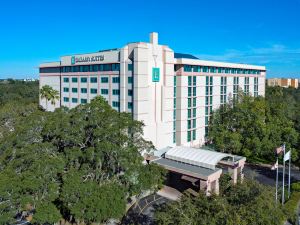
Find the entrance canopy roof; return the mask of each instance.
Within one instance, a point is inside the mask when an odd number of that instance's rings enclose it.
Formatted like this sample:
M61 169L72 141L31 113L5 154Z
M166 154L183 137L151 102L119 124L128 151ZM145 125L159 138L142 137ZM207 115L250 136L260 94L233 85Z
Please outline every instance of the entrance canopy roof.
M176 147L169 149L165 154L165 158L168 159L189 164L214 170L216 169L216 166L222 159L227 158L232 158L233 163L235 161L234 156L229 154L223 153L207 150L181 146L176 146Z

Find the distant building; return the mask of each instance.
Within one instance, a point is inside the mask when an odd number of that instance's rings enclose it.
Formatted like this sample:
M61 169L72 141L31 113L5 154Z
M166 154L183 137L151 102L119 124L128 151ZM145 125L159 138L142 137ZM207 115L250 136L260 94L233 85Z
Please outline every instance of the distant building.
M267 85L270 86L278 86L287 88L289 87L298 88L299 84L299 80L298 79L282 78L272 78L267 80Z

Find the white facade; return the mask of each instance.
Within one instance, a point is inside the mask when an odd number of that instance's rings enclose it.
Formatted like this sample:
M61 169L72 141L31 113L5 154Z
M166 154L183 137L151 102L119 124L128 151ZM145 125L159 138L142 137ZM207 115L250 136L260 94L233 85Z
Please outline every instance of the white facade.
M208 118L211 111L219 107L222 101L228 101L229 96L234 96L234 88L239 87L250 94L257 96L264 95L266 70L264 66L254 66L250 65L203 61L189 55L177 54L167 46L158 44L158 38L157 33L151 33L149 43L141 42L131 43L120 49L114 49L88 54L69 56L63 56L59 62L40 64L40 86L49 85L60 92L60 101L53 105L48 103L47 110L53 110L61 106L74 107L79 104L89 103L96 95L102 95L113 108L122 112L131 112L134 119L145 122L144 135L145 139L152 141L157 149L169 146L181 145L188 146L199 146L204 143ZM45 99L40 99L40 104L46 109L46 103Z

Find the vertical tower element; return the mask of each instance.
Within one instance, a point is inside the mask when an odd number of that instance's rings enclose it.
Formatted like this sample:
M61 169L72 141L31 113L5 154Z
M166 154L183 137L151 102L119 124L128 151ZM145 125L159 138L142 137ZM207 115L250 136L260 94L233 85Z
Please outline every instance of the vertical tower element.
M151 33L150 34L150 43L154 45L158 45L158 33L157 32L153 32Z

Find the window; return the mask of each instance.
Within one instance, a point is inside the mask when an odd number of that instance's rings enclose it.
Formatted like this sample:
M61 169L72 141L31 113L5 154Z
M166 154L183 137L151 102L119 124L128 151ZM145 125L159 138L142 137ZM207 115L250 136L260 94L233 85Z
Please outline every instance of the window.
M193 85L196 86L197 77L195 75L193 78Z
M77 83L78 82L78 78L73 77L72 79L72 83Z
M78 99L76 98L72 98L72 103L78 103Z
M187 141L190 142L191 140L191 131L188 131L187 134Z
M196 108L193 108L193 117L196 117Z
M132 102L128 102L128 109L132 109L133 105L133 103Z
M188 76L188 86L191 86L192 84L192 77L190 76Z
M87 103L87 99L81 99L81 104L86 104Z
M76 88L72 88L72 92L75 93L79 92L78 91L78 89Z
M193 96L196 96L196 87L193 87Z
M191 109L188 109L188 118L191 118Z
M192 88L190 87L188 87L188 96L190 97L192 93Z
M97 94L97 89L93 88L91 88L90 91L91 94Z
M120 90L116 89L113 89L112 94L115 95L119 95L120 94Z
M87 88L81 88L81 93L87 93Z
M196 140L196 130L193 130L192 133L192 139L195 140Z
M133 94L133 90L128 90L128 96L132 96Z
M201 71L201 67L199 66L193 66L193 72L200 72Z
M108 95L108 89L101 89L101 94L104 95Z
M63 78L63 81L67 83L68 81L69 83L69 78L65 78L67 77Z
M64 87L63 90L65 92L69 92L69 88L68 87Z
M87 78L81 78L81 83L87 83Z
M91 77L90 80L91 83L97 83L97 77Z
M203 67L203 72L208 72L208 67L206 66Z
M128 64L128 71L133 71L133 64Z
M192 102L191 98L188 98L188 105L189 109L191 106L191 102Z
M120 78L118 77L113 77L112 80L113 83L120 83Z
M187 129L191 129L191 120L188 120L187 123Z
M193 122L193 128L196 128L196 119L194 119Z
M128 83L131 84L133 83L133 77L128 77Z
M64 99L64 102L69 102L69 98L67 97L62 98Z
M216 68L214 67L210 67L210 73L216 73Z
M117 101L113 101L112 104L113 107L120 107L120 103Z
M196 98L193 98L193 107L196 107Z
M120 69L120 64L112 64L112 71L119 71Z
M101 83L108 83L108 77L101 77Z
M184 72L192 72L192 66L188 65L184 65Z

